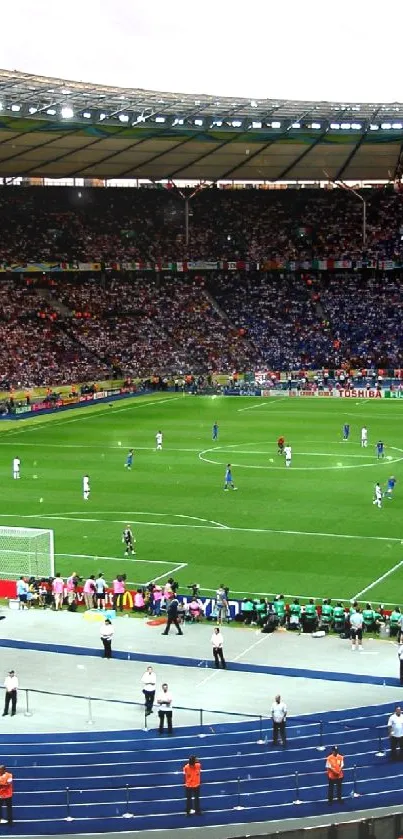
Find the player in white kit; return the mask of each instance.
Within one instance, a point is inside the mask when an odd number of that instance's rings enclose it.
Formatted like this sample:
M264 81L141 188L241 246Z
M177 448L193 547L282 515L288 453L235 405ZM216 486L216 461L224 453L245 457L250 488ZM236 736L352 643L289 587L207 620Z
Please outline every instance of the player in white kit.
M83 478L83 499L85 500L89 500L90 492L90 488L89 477L90 476L86 475Z
M291 465L292 453L292 449L290 445L288 445L284 447L285 462L286 467L290 467Z
M379 482L377 482L374 489L374 496L373 505L379 506L377 507L379 508L383 507L382 506L382 491Z
M19 479L20 477L20 464L21 462L19 457L15 457L13 460L13 478L15 479Z
M160 431L158 431L156 435L156 449L158 450L162 450L163 436L162 432Z
M367 429L364 425L361 430L361 447L367 447L368 439L368 434Z

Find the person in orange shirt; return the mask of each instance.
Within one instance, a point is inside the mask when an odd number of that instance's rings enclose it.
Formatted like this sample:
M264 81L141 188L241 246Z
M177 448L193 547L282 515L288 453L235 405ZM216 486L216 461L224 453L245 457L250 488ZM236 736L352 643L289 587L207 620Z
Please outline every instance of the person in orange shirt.
M192 808L192 804L194 803L194 810L196 815L201 815L200 802L201 770L201 765L196 756L195 755L191 755L187 764L183 767L184 779L186 794L186 815L190 816Z
M11 773L7 771L6 767L4 765L0 765L0 822L2 822L3 808L3 804L5 805L7 813L7 819L8 825L13 825L12 811L13 789L13 777Z
M344 757L339 752L337 746L334 746L332 752L326 759L326 769L328 777L328 803L333 804L334 786L336 786L338 802L342 803L342 781L344 773L343 771L344 765Z

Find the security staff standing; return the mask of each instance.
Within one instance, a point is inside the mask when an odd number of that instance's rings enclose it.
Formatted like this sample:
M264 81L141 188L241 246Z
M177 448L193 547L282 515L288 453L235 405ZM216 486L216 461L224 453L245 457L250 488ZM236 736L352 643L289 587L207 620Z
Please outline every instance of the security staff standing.
M211 638L212 648L215 665L217 669L220 667L220 662L223 669L226 669L226 664L223 651L223 644L224 640L221 631L220 627L215 627L213 634Z
M326 759L326 768L328 779L328 803L333 804L334 788L336 785L338 803L342 803L342 781L344 774L343 770L344 766L344 757L339 752L337 746L334 746L332 752Z
M172 735L172 705L173 699L171 694L168 689L168 684L164 683L162 686L161 691L157 697L157 704L159 708L158 714L159 718L159 735L163 734L165 718L167 722L168 735Z
M143 685L143 692L145 699L145 712L148 717L153 711L153 706L155 697L156 685L157 678L155 673L152 667L148 666L145 672L142 677L141 681Z
M13 802L13 777L11 773L7 771L6 767L4 765L0 765L0 822L2 822L3 808L3 804L5 805L7 814L7 821L8 825L13 825L13 820L12 804Z
M196 815L201 815L200 802L201 770L201 765L196 756L195 755L191 755L187 764L183 768L186 796L186 815L190 816L192 808L192 804L194 804L194 810Z
M388 724L388 732L390 740L391 750L391 760L397 760L398 757L397 751L399 747L399 756L402 761L403 757L403 717L400 706L396 706L394 714L389 717Z
M282 746L286 747L286 727L287 707L285 703L281 701L281 696L276 694L275 700L272 704L270 713L271 715L273 726L273 738L272 745L277 745L279 737L281 738Z
M399 669L399 673L400 683L403 687L403 644L400 643L398 649Z
M183 635L178 619L179 602L175 594L170 601L167 607L167 625L165 630L161 635L168 635L172 624L176 627L178 635Z
M14 716L16 713L17 697L17 692L19 684L18 679L16 675L14 670L10 670L8 675L5 679L4 683L5 691L5 703L4 707L3 716L8 715L9 706L11 701L11 716Z

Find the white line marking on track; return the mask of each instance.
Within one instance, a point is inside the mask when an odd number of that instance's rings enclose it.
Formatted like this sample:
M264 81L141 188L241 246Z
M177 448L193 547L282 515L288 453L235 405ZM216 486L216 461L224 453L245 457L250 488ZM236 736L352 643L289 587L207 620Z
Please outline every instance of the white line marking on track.
M237 662L257 646L266 640L269 636L264 634L259 640L255 642L240 653L239 655L232 659L233 662ZM220 668L217 668L214 672L210 674L203 679L195 685L198 687L204 684L210 680L218 674Z
M403 559L397 563L390 569L352 597L352 600L359 599L357 598L368 591L384 580L397 570L403 565Z

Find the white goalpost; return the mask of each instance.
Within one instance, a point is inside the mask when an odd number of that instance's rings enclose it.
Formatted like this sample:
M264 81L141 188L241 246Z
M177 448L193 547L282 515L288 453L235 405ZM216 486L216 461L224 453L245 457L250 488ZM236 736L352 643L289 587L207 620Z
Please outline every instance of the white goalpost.
M0 526L0 579L17 579L22 576L26 576L38 578L54 576L54 535L53 530L38 529L32 528Z

